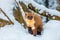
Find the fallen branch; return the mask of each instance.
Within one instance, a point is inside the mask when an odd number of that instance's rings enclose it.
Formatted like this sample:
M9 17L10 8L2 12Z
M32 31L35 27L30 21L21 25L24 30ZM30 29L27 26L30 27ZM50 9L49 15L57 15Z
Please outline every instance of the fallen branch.
M50 20L60 20L60 17L59 17L55 15L51 16L49 13L49 12L44 11L43 13L39 13L40 10L36 9L31 3L28 5L28 8L42 16L45 16L47 21Z
M14 24L6 14L0 7L0 10L8 19L12 24Z

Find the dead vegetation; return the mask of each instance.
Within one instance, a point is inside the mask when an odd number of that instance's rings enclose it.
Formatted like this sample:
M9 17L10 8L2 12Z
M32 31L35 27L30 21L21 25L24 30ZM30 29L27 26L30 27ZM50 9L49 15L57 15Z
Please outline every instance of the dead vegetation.
M57 10L60 11L60 0L58 0L58 5Z
M13 9L13 14L15 18L18 22L22 24L23 22L24 24L24 29L26 25L21 13L21 12L17 6L16 9Z
M26 24L23 18L19 5L21 4L18 4L17 0L16 2L18 6L19 7L13 8L13 14L15 18L18 22L22 24L23 23L24 24L24 28L26 28Z
M7 17L9 21L5 20L0 18L0 27L2 27L6 25L14 24L6 14L0 7L0 12L1 12Z
M22 8L24 12L28 12L29 10L26 5L22 2L19 2L22 7Z
M0 27L5 27L3 26L8 25L13 24L11 22L0 18Z

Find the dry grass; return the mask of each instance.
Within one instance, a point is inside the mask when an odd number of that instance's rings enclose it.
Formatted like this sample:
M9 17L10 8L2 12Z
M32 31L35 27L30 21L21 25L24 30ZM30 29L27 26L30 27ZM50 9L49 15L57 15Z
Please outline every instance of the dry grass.
M0 7L0 12L1 12L7 17L9 21L5 20L0 18L0 27L4 27L6 25L14 24L6 14Z
M5 27L3 26L8 25L13 24L11 22L6 20L0 19L0 27Z
M24 23L24 29L25 27L26 29L25 25L26 26L25 22L23 18L20 10L19 7L16 7L16 9L13 9L13 14L16 20L20 23Z
M25 11L23 12L28 12L29 10L26 5L22 2L20 2L20 6L21 5L23 10Z

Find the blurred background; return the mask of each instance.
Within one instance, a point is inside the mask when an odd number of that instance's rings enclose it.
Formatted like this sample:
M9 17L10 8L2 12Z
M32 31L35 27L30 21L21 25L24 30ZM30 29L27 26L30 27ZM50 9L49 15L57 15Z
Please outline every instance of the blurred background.
M54 9L60 11L60 0L33 0L36 2L43 5L48 8L50 9Z

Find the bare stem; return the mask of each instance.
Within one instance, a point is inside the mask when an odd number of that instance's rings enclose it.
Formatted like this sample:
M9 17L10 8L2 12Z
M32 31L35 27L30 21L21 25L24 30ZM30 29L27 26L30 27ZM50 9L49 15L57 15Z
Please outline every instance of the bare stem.
M14 24L6 14L0 7L0 10L8 19L12 24Z

